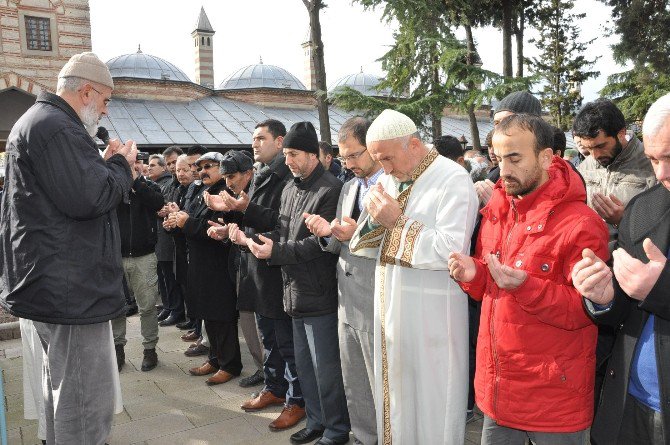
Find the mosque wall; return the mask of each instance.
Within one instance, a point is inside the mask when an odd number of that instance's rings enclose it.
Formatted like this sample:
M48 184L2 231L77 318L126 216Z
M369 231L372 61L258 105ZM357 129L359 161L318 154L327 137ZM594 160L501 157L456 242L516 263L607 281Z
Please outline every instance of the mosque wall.
M0 91L12 87L20 89L31 94L35 94L43 89L55 91L58 72L71 56L78 53L91 50L91 32L88 0L0 0Z

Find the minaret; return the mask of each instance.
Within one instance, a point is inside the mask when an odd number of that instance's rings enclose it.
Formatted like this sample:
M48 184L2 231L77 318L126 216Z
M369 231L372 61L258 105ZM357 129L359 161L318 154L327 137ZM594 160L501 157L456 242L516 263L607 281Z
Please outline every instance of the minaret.
M311 34L309 30L308 30L305 42L301 45L304 51L304 76L303 81L305 86L307 90L316 90L316 78L315 65L312 57L313 47L311 39Z
M195 82L203 86L210 88L214 88L213 51L213 36L215 33L204 10L202 6L195 29L191 34L194 40L195 54Z

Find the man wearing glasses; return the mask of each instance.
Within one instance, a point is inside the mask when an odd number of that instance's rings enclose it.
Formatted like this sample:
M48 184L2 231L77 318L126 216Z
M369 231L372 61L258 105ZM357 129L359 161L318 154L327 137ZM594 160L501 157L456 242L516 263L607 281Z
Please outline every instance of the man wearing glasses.
M340 129L338 139L340 155L346 167L354 173L355 178L345 183L340 195L335 219L331 223L318 215L311 215L306 218L306 225L314 235L318 236L323 250L339 255L337 274L339 300L338 305L338 332L344 385L351 425L356 442L368 445L377 443L377 432L373 392L374 382L374 291L375 259L353 256L349 249L349 242L358 224L364 221L366 213L363 202L369 190L383 173L382 165L372 159L365 145L366 134L371 122L363 117L355 117L346 121Z
M99 119L106 114L114 83L107 67L93 52L73 55L59 73L56 94L41 92L36 102L16 123L7 140L6 190L2 197L0 225L0 304L13 315L33 320L44 354L44 400L47 444L103 444L110 434L114 408L114 385L119 383L114 359L110 320L124 313L120 236L116 213L117 206L128 197L133 181L131 169L135 162L137 150L132 140L123 145L114 138L101 158L92 137L96 132Z

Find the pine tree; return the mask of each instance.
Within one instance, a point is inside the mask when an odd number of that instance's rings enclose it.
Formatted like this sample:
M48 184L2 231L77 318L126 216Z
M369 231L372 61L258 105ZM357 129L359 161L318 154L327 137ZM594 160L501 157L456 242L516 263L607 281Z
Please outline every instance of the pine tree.
M575 23L586 15L571 12L574 5L573 0L542 0L535 12L536 16L536 26L540 34L539 38L529 41L535 44L540 51L540 56L532 59L530 65L534 72L544 84L540 94L544 108L548 110L554 125L564 130L570 128L574 116L581 105L582 101L580 86L584 81L599 74L598 72L589 70L594 64L597 59L587 60L584 55L587 48L593 41L581 42L579 38L580 29Z

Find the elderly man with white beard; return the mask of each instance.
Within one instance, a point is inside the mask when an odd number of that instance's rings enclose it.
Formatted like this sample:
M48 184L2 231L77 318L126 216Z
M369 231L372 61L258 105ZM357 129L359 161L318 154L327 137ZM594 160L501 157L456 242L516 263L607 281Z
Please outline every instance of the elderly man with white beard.
M0 304L13 315L33 320L44 354L44 391L47 444L103 444L110 433L114 409L114 386L118 381L109 320L124 314L120 236L115 208L128 196L133 180L131 170L138 152L132 140L123 145L113 139L101 158L92 137L96 132L99 119L106 114L114 83L107 67L93 52L73 55L59 74L56 94L41 92L35 104L17 121L8 138L7 145L6 190L2 197L0 225Z

